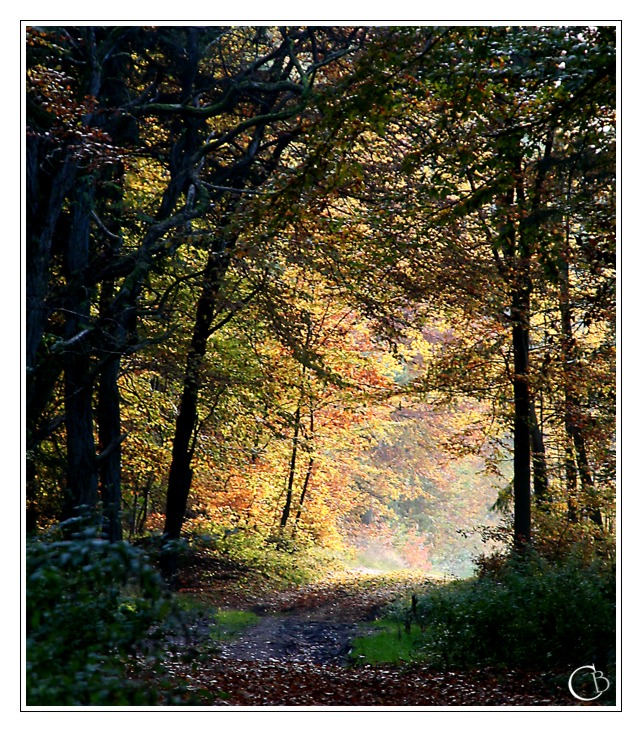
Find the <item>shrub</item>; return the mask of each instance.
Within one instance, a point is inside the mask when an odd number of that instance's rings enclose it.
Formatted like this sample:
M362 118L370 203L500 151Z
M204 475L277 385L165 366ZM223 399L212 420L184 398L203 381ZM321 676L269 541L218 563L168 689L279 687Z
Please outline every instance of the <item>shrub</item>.
M533 553L523 557L506 559L500 568L476 578L437 586L417 599L416 614L418 622L427 628L424 650L429 659L437 665L454 667L491 666L548 669L575 667L595 660L603 666L614 661L616 624L615 611L615 567L600 560L587 564L583 559L573 556L554 564Z
M110 543L100 538L99 530L76 518L38 538L28 539L26 551L26 679L27 705L97 705L153 703L147 691L126 677L126 659L149 646L149 629L159 624L168 612L169 605L163 596L161 580L143 553L126 542Z

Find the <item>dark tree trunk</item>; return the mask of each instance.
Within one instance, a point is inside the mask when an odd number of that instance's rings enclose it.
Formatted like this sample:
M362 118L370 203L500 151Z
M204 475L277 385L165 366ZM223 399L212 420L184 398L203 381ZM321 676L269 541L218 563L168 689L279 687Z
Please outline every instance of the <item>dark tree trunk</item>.
M99 307L99 313L103 339L106 344L99 381L96 417L100 447L99 474L103 516L103 530L108 539L113 542L123 540L122 519L122 499L121 478L122 442L125 436L121 434L121 410L118 380L121 367L121 355L126 347L128 334L134 335L136 327L136 299L141 285L132 287L132 300L117 313L113 313L112 306L116 290L116 284L113 278L108 278L101 284ZM120 255L122 241L120 227L120 218L124 185L124 166L120 164L108 168L106 172L110 181L110 198L102 213L101 232L112 257Z
M311 456L308 461L308 464L305 477L300 496L299 502L295 519L295 524L297 524L301 518L303 506L304 504L312 473L314 466L314 458Z
M88 379L87 374L90 367L90 360L82 355L72 355L67 360L65 371L65 402L67 445L66 491L63 512L65 518L77 515L85 510L94 511L98 497L98 481L96 469L96 457L92 408L92 384Z
M122 541L121 504L121 443L123 438L121 434L120 401L118 382L120 367L120 358L114 358L101 372L98 391L97 418L99 439L101 452L99 464L100 476L100 492L102 503L104 532L109 541Z
M559 303L561 326L561 350L562 368L564 376L564 417L565 439L565 467L567 514L570 521L576 523L579 519L579 512L577 490L577 470L575 461L573 436L574 426L574 412L571 382L573 378L573 371L572 362L573 358L572 313L570 298L569 275L570 241L570 229L567 221L566 230L565 250L559 260L558 272L559 276Z
M91 512L95 509L98 497L98 484L92 401L93 386L92 363L86 339L78 339L84 329L88 328L90 320L90 294L82 283L89 263L89 242L92 196L91 182L86 178L79 187L77 200L73 206L72 223L65 260L66 275L70 284L66 307L65 337L68 343L73 338L77 338L73 348L69 348L64 358L65 419L67 448L66 492L63 513L66 517L78 514L80 507Z
M570 234L567 224L565 251L560 258L559 269L559 303L562 335L561 342L561 352L563 365L565 412L564 422L566 443L565 450L565 465L568 513L569 519L573 522L579 521L581 512L578 490L578 474L584 500L588 505L588 516L598 527L603 525L601 513L595 505L595 493L593 479L588 459L583 431L577 422L580 412L574 392L575 366L577 356L572 327L572 311L569 280Z
M531 399L530 408L530 432L532 456L533 484L533 494L538 507L544 508L548 497L548 476L544 440L542 431L537 418L534 402Z
M43 336L50 314L50 306L48 302L50 269L53 242L61 215L65 198L75 179L76 164L68 158L60 164L54 176L47 176L43 171L43 158L48 152L36 136L28 136L26 144L27 227L26 310L26 337L25 341L26 373L26 465L27 521L28 530L35 530L38 519L38 502L39 490L37 478L37 468L39 444L60 424L59 420L43 421L42 416L54 390L63 368L62 360L59 356L44 352L42 345Z
M513 328L514 376L513 381L514 409L514 540L516 548L522 547L531 541L531 505L530 501L531 481L530 418L529 372L527 315L528 311L528 296L524 293L516 293L513 299L513 315L516 319Z
M191 462L195 446L198 414L197 407L201 381L202 362L206 352L208 338L211 332L216 306L217 295L229 263L229 250L224 242L219 249L210 252L204 276L203 288L198 301L193 334L185 372L182 395L177 418L172 450L172 457L168 481L164 538L166 542L176 540L180 537L192 480L192 472ZM168 550L163 553L162 569L166 579L172 579L176 572L176 552Z
M69 157L62 163L54 177L46 182L50 184L50 189L45 191L41 190L42 184L38 179L42 161L37 140L28 136L26 153L27 161L27 180L29 212L27 219L27 256L29 265L26 271L26 346L25 350L27 373L32 379L39 365L37 358L50 311L47 302L52 244L65 199L75 180L76 165ZM26 398L30 399L29 391Z
M584 437L580 428L574 426L573 433L573 437L578 468L583 495L587 501L588 512L588 516L597 526L602 527L603 523L601 512L596 505L596 499L594 482L588 459Z
M294 416L294 429L292 441L292 449L289 467L286 494L286 501L282 513L280 523L281 530L286 527L290 514L293 497L293 490L296 471L297 454L298 450L300 428L301 424L301 408L299 404Z
M309 434L307 437L308 450L309 454L308 464L304 481L301 492L295 520L295 525L299 522L301 515L314 466L314 460L313 449L310 443L314 435L314 411L311 404L310 406L310 419Z
M520 212L520 225L510 238L510 250L513 274L512 298L514 370L514 491L515 513L514 538L515 548L520 549L531 542L531 438L535 444L533 452L533 470L540 496L545 492L546 468L542 435L539 429L535 430L536 422L530 391L530 376L529 361L530 295L532 287L530 272L531 260L539 232L537 222L554 140L555 128L553 123L547 132L543 156L539 162L530 200L526 193L524 171L520 148L521 143L514 139L515 152L511 153L514 179L514 202Z

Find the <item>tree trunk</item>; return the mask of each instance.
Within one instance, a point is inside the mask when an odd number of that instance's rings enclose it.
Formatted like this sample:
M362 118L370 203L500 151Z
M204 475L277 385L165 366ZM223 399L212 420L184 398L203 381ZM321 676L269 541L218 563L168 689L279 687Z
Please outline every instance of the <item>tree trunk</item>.
M196 317L190 350L188 354L182 394L177 417L168 482L164 534L165 542L179 539L184 519L193 474L191 463L196 441L197 411L198 398L201 385L201 370L214 317L217 295L229 263L229 249L223 242L219 249L210 252L204 276L203 288L197 304ZM172 579L176 572L176 553L170 550L163 552L162 570L167 579Z
M514 294L513 301L513 317L516 318L512 331L514 359L514 375L513 382L514 404L514 540L516 549L522 547L531 541L531 508L530 501L531 479L530 420L529 369L528 346L528 295L524 292Z
M311 456L309 457L308 464L304 481L301 492L299 502L295 519L295 524L298 524L302 514L302 511L314 466L314 458Z
M530 408L530 433L532 457L533 483L533 492L536 503L540 508L544 507L548 498L548 479L545 446L542 432L538 421L534 403L531 399Z
M99 464L100 476L100 490L103 514L103 527L106 537L113 542L122 540L121 505L121 442L120 397L118 386L118 379L120 368L120 358L114 358L101 372L98 391L97 418L101 457Z
M577 470L575 461L573 437L574 423L574 416L573 399L571 391L573 350L572 323L572 314L570 298L569 273L570 241L570 230L568 220L566 226L565 249L559 259L558 271L559 277L559 304L561 327L561 353L563 377L564 403L565 453L565 467L567 514L570 521L576 523L579 519L579 512L577 490Z
M293 497L293 489L296 472L296 466L299 438L301 419L301 408L299 404L294 416L294 429L292 441L292 449L287 482L286 499L282 513L280 523L281 530L286 527L290 514Z
M29 214L27 218L27 257L29 264L26 273L26 346L25 351L27 372L32 378L38 366L37 357L50 311L46 301L49 285L50 266L52 243L66 196L75 181L76 163L71 160L71 156L66 158L51 181L50 191L38 190L39 169L42 162L37 141L28 136L26 149L27 165L27 179Z
M44 149L36 136L28 136L26 141L27 231L26 306L26 336L25 341L26 375L26 461L27 527L29 531L35 530L38 522L38 502L39 490L37 476L38 452L40 442L48 437L54 425L59 426L58 420L43 424L42 415L50 400L63 368L62 359L42 351L43 336L50 314L50 306L47 301L53 241L63 208L65 197L75 180L76 164L69 155L59 166L55 174L51 178L43 172L42 160L49 151Z
M92 366L86 339L71 346L64 358L65 421L67 442L66 492L63 513L65 517L76 515L82 510L94 511L98 497L98 484L92 403L93 381L91 376ZM90 323L90 295L82 284L89 261L89 240L92 197L91 182L86 178L79 187L78 198L73 206L72 225L65 260L66 275L71 284L66 304L65 336L67 341L78 336Z
M309 457L308 464L304 481L301 492L295 520L295 525L298 524L302 514L302 511L314 466L314 460L313 449L310 443L314 435L314 411L311 404L310 406L310 431L306 441L307 442Z
M597 526L602 527L603 523L601 512L596 505L596 500L594 482L588 459L585 442L582 430L575 426L573 430L573 437L581 485L583 494L587 500L588 516Z
M121 431L120 393L118 383L121 365L121 355L126 345L127 333L135 334L136 325L136 299L141 285L132 288L132 300L118 313L113 313L112 304L116 291L115 280L110 277L101 284L99 312L103 338L106 342L103 367L100 373L96 415L100 448L100 489L103 511L103 530L108 539L113 542L123 540L122 518L121 463L122 453L121 444L124 438ZM124 185L124 165L119 165L111 170L117 185L110 188L112 192L110 205L105 207L103 232L112 256L121 252L120 215ZM115 216L110 216L111 211L117 212Z
M94 428L92 412L92 382L86 377L90 364L89 358L75 354L67 359L65 371L65 422L67 437L67 453L66 490L62 517L67 518L82 513L86 510L93 512L96 508L98 497L98 481L96 469L96 455L94 437Z
M570 244L570 231L567 223L565 250L560 259L559 268L559 304L561 324L561 353L563 366L565 413L564 420L566 444L565 449L565 466L567 490L568 519L575 523L580 519L581 510L578 493L578 473L584 498L588 500L588 516L598 527L603 525L601 513L595 506L594 484L589 464L583 432L578 423L579 409L574 392L575 371L574 366L577 356L572 329L572 312L569 276Z

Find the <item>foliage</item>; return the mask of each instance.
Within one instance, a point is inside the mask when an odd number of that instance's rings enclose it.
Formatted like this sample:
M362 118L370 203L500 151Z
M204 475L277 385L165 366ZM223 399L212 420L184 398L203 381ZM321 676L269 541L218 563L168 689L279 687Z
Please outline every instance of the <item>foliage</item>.
M594 661L604 666L615 663L615 569L612 563L595 559L589 563L582 557L572 555L555 564L534 553L524 556L514 556L499 562L482 576L436 587L417 598L415 620L426 629L422 652L431 663L448 668L467 668L485 666L508 668L571 669Z
M581 529L588 520L612 533L614 523L615 37L612 27L345 27L71 26L27 28L28 203L27 496L30 529L73 514L81 503L109 506L112 539L161 528L173 539L181 532L255 532L259 553L275 531L279 542L307 539L328 549L346 540L346 527L373 534L385 524L407 564L464 572L471 556L452 543L453 530L493 521L487 514L490 493L500 487L507 506L530 495L531 467L538 511L535 534L568 515ZM505 461L519 447L519 481L506 474ZM536 449L528 456L525 421Z
M98 529L78 519L70 519L41 536L28 539L26 553L27 601L26 606L27 704L40 706L136 704L155 703L145 688L127 679L126 664L137 655L154 651L150 632L168 617L169 607L158 575L142 552L126 542L111 543L101 538Z

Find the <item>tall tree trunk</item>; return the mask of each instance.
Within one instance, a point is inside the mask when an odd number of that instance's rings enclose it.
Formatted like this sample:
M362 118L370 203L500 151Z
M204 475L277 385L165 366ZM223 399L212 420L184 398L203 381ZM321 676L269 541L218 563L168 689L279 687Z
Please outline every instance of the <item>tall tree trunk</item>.
M532 230L526 223L526 198L521 156L518 152L512 161L514 168L514 190L511 197L520 212L520 228L512 232L510 242L512 277L511 314L513 321L512 336L513 350L514 442L514 547L519 550L531 542L531 408L529 356L530 342L529 332L530 324L530 269Z
M301 419L302 405L305 395L305 386L307 370L306 366L302 363L300 377L300 392L298 404L294 417L294 432L292 442L292 450L288 476L285 505L282 514L280 523L281 529L285 528L290 515L291 507L293 499L293 492L296 473L296 466L301 428ZM312 338L312 323L308 322L304 349L307 350L310 346Z
M99 313L103 337L106 342L103 367L100 372L96 415L100 450L99 463L100 492L103 510L103 531L111 542L122 540L123 534L121 513L122 509L121 468L122 451L121 444L125 436L121 434L121 411L118 381L121 365L121 355L126 345L128 332L133 335L136 328L136 299L141 285L132 288L132 300L118 313L113 313L112 304L116 291L115 280L110 278L101 283ZM101 223L102 232L113 256L121 252L120 216L124 186L124 165L118 165L110 170L117 185L111 186L112 196ZM110 212L115 212L116 216L110 216Z
M38 190L39 169L42 162L37 140L28 136L26 148L27 170L27 179L29 214L27 218L27 255L29 266L26 271L26 346L25 351L27 372L30 378L27 382L29 386L38 366L37 357L48 318L50 314L46 299L48 294L52 244L65 199L76 179L76 164L69 155L60 166L50 182L50 191ZM31 392L28 388L27 398L29 404Z
M67 518L81 513L85 510L94 511L98 501L98 479L96 469L96 454L94 436L94 427L92 411L92 383L87 376L91 361L86 356L74 354L66 358L65 379L65 422L67 437L66 491L63 510L63 517Z
M43 149L43 143L35 136L28 136L26 141L27 231L27 254L28 266L25 273L26 289L26 336L25 340L26 374L26 469L27 527L29 531L35 530L38 520L38 500L39 492L37 470L39 444L59 423L43 423L42 416L54 390L63 368L62 358L43 352L42 340L50 313L50 306L48 302L52 245L66 196L75 181L76 165L69 155L59 166L55 174L51 178L43 173L42 160L49 151Z
M588 506L588 516L598 527L603 525L601 512L595 505L595 496L594 483L588 459L583 431L578 423L579 409L574 391L574 366L577 356L572 329L572 312L569 276L570 244L570 230L567 222L565 248L559 264L559 304L561 324L561 350L564 378L565 424L565 462L566 472L568 517L573 522L578 522L581 512L577 489L578 475L584 499Z
M295 526L299 522L302 512L314 466L314 458L313 449L310 443L314 435L314 410L310 404L310 420L309 433L306 440L308 447L309 458L305 477L301 492L295 520Z
M94 511L98 497L98 485L92 402L93 385L91 358L84 340L78 338L88 326L90 318L90 296L83 284L89 261L89 243L92 196L91 182L86 178L79 187L77 199L73 206L72 223L65 260L66 275L71 284L69 296L66 303L65 337L68 342L76 338L73 347L69 347L64 359L65 369L64 374L65 420L67 445L66 495L64 501L63 515L67 517L78 514L80 507Z
M296 467L301 421L301 407L299 403L294 416L294 428L292 440L292 449L287 481L286 496L286 501L282 513L280 523L281 530L286 527L290 514L293 497L293 490L296 473Z
M567 514L570 521L576 523L579 519L579 511L577 489L577 472L574 449L574 440L575 412L572 391L573 368L572 364L574 356L572 328L572 312L570 298L569 273L570 241L570 231L568 221L566 227L565 249L559 261L559 305L561 325L561 353L563 377L564 403L565 455L565 467Z
M548 498L548 476L544 440L542 431L537 418L534 401L531 398L530 409L530 433L532 457L533 483L533 494L538 507L543 508Z
M96 415L101 453L99 462L100 492L102 503L104 533L111 542L122 540L121 505L121 443L124 437L121 433L120 402L118 379L120 368L120 358L115 358L102 370L99 381L97 411Z
M535 443L533 451L533 469L537 483L537 490L542 494L545 490L545 465L543 440L539 431L535 429L536 421L530 394L529 351L530 347L529 332L530 326L531 260L539 233L537 221L544 191L547 172L550 165L555 133L554 122L547 131L543 154L538 166L529 202L526 192L524 170L520 149L521 142L515 139L511 158L514 180L514 201L519 212L519 229L512 234L510 250L513 274L512 300L514 369L514 490L515 512L514 539L516 548L522 548L531 541L531 438Z
M584 496L587 500L588 516L597 526L602 527L603 523L601 512L596 504L596 499L594 482L587 455L585 440L581 429L575 426L573 432L573 437L582 491Z
M314 458L310 456L300 496L295 519L295 524L298 524L301 517L303 508L314 466Z
M210 251L204 275L204 284L198 301L195 321L190 350L188 354L182 395L177 416L168 482L164 531L165 542L179 539L184 520L193 474L191 463L196 442L197 407L201 382L202 361L205 355L214 317L218 292L229 263L229 248L223 241L218 249ZM169 550L163 553L162 569L166 579L172 579L176 572L176 552Z
M529 342L528 327L529 297L525 289L514 293L512 305L513 316L515 320L512 332L514 363L513 392L514 396L514 540L516 549L522 547L531 541L531 505L530 501L531 481L530 418L531 402L529 392Z

